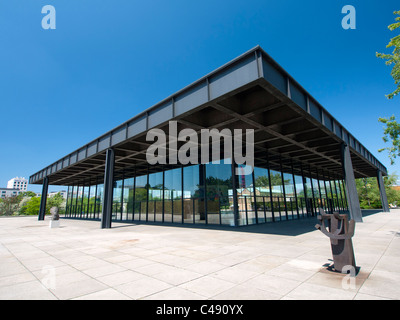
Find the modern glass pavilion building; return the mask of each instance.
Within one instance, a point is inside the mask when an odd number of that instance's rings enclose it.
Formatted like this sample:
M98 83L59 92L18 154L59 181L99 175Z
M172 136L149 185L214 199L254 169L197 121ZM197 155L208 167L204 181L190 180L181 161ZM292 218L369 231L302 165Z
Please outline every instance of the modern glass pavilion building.
M112 221L134 222L139 221L149 221L192 224L214 224L238 226L294 219L316 215L319 207L329 211L349 211L352 218L358 221L363 221L355 184L355 178L376 177L380 186L383 211L389 211L382 176L387 175L387 170L375 157L261 48L258 46L240 56L114 129L31 176L29 184L43 184L43 194L42 199L46 199L48 184L69 186L66 213L67 218L100 220L103 228L110 228ZM149 129L158 128L168 133L170 121L176 121L178 131L190 128L200 137L202 129L254 130L254 170L248 175L243 166L230 162L189 164L185 165L168 161L164 164L148 164L145 151L155 142L146 139ZM167 141L166 148L177 151L186 141ZM221 148L211 150L211 154L220 153L220 159L224 158L224 143L229 140L221 139ZM42 201L39 219L44 219L46 203Z

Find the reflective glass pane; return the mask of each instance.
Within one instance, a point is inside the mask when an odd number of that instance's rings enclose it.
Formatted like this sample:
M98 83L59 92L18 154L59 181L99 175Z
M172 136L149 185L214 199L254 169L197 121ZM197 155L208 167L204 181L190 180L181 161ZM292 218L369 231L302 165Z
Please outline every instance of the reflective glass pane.
M218 164L213 164L211 163L206 165L206 189L207 197L206 195L207 207L207 224L221 224L234 225L233 204L232 177L232 168L231 164L226 164L222 163Z
M254 174L255 182L254 180L256 191L256 200L258 220L259 223L268 222L273 221L272 214L271 205L270 190L269 186L268 169L260 168L256 167L254 170Z
M304 183L306 190L306 203L307 213L308 215L312 215L313 213L313 194L311 182L311 179L307 177L305 177L305 183Z
M149 175L149 188L148 193L149 191L148 200L148 221L162 221L163 199L163 172L156 172L158 173L153 173Z
M88 198L89 205L88 210L90 220L95 218L95 209L96 191L96 185L95 185L90 186L89 200Z
M253 178L251 173L246 175L245 169L245 165L238 165L237 169L239 174L237 177L238 185L237 189L238 205L239 221L239 225L243 225L256 224L255 202L253 182Z
M73 194L73 190L74 186L69 186L68 191L68 196L66 206L66 216L69 217L71 216L71 210Z
M327 207L327 198L325 186L325 181L323 180L319 180L319 188L321 196L321 206L325 211Z
M204 221L204 198L202 193L202 189L200 183L200 165L184 167L184 186L183 190L184 212L184 223L199 223L201 219L201 214L203 217L203 223ZM199 210L203 207L203 211Z
M164 196L164 221L179 223L183 223L182 208L182 181L181 168L174 169L165 171Z
M310 179L312 180L313 188L314 202L313 200L314 208L314 213L319 213L319 209L321 206L320 192L319 188L319 184L317 179Z
M83 190L83 186L78 186L77 192L76 211L76 216L80 218L81 216L82 218L82 204Z
M272 198L275 215L275 220L277 221L282 220L282 219L285 215L285 203L284 198L282 181L282 177L280 172L274 170L270 170L271 183L272 191Z
M82 218L88 218L89 214L88 210L89 198L90 187L88 186L84 186L83 190L82 207Z
M96 204L96 212L97 218L101 219L102 210L103 200L104 184L99 184L97 187Z
M147 175L143 175L143 176L136 177L135 195L134 212L134 220L142 221L146 221L147 203Z
M121 205L122 192L123 180L119 180L114 182L113 194L113 198L112 217L115 220L122 220L122 210L121 212L122 204Z
M133 212L134 186L134 178L127 178L129 179L125 179L124 183L123 200L123 210L124 220L129 220L129 221L133 220Z
M295 189L294 185L293 176L291 173L283 173L285 192L285 197L287 213L287 218L290 220L297 216L297 209L295 193Z

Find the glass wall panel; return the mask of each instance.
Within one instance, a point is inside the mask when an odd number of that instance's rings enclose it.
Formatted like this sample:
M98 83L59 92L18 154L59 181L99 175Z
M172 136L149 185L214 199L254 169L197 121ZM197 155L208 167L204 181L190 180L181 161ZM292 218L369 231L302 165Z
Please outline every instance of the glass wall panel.
M162 221L163 209L163 172L156 172L158 173L153 173L149 175L149 188L148 193L149 191L148 200L148 221Z
M303 180L302 176L296 175L295 174L294 178L296 190L298 207L300 217L301 215L303 218L307 211L306 210L306 206L305 197Z
M343 201L340 188L340 181L338 180L336 180L334 181L336 193L337 194L337 198L339 210L340 211L344 210L344 206L345 208Z
M115 220L122 220L122 210L121 212L122 205L121 200L122 196L123 180L119 180L114 182L113 194L113 198L112 217Z
M328 206L327 205L327 198L325 186L325 181L321 179L320 181L319 179L319 187L321 202L321 207L325 210L326 210Z
M269 182L268 173L268 169L261 168L255 167L254 170L254 176L255 182L254 180L256 191L256 203L257 207L258 223L269 222L273 221L273 219L271 207Z
M320 196L319 184L318 180L313 178L312 181L313 186L314 204L314 213L319 214L319 208L322 206Z
M283 173L283 175L285 191L287 215L287 219L291 220L297 217L297 212L296 207L297 209L296 200L295 189L294 185L293 176L291 173Z
M89 195L90 189L89 185L87 185L83 187L82 204L82 218L86 218L86 220L89 216L89 211L88 213L89 207L88 209L89 199Z
M277 221L284 220L285 212L285 202L283 190L282 179L281 173L279 171L271 170L270 171L271 182L272 192L272 198L275 216L275 220Z
M148 189L147 180L147 175L141 175L143 176L136 177L135 196L134 205L134 220L141 221L146 221L147 203L147 187Z
M82 216L82 202L83 190L83 186L78 186L77 190L76 207L76 217L81 218Z
M95 217L95 211L96 193L96 185L91 185L90 188L90 190L88 202L89 204L88 209L88 213L89 219L94 219Z
M74 185L72 191L70 206L70 217L75 217L76 215L76 205L77 191L77 187L78 186Z
M66 216L69 217L71 216L71 207L73 194L73 190L74 186L69 186L68 191L68 196L66 206Z
M202 167L200 165L191 166L185 167L183 172L184 182L183 190L184 212L184 223L199 223L201 219L201 216L203 216L202 222L204 222L204 199L200 182L200 171Z
M306 208L307 215L313 215L313 194L311 182L311 179L307 177L304 177L305 196Z
M177 169L168 170L164 172L165 177L164 190L164 221L168 222L179 223L183 223L182 206L182 177L181 168L175 168Z
M233 203L232 176L232 168L231 164L225 164L222 160L220 164L214 164L210 163L206 165L206 185L207 217L207 224L221 224L234 225Z
M123 220L132 221L133 219L133 215L134 187L134 178L128 178L124 180L123 201Z
M328 181L324 181L326 191L327 199L327 208L328 212L332 213L332 212L334 208L334 204L332 195L333 195L331 188L331 186L329 180Z
M96 210L95 212L98 219L101 219L102 212L103 200L104 184L100 184L97 186L96 203Z
M334 211L338 211L339 209L338 200L338 196L335 185L335 181L334 180L330 180L329 183L332 195L333 209Z
M238 165L238 170L239 174L237 178L238 184L237 191L238 205L239 221L239 225L243 225L256 224L256 216L254 191L253 178L252 174L245 175L245 165Z

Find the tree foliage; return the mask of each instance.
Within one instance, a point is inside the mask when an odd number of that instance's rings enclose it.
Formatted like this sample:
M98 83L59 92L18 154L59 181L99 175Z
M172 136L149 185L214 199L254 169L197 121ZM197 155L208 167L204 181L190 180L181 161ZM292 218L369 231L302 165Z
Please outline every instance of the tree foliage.
M380 122L385 124L383 142L387 143L391 141L392 145L388 147L377 150L380 152L387 150L389 154L389 158L392 165L395 163L395 159L400 155L400 124L396 120L394 115L389 118L379 118Z
M8 197L0 200L0 215L38 215L40 207L41 197L37 197L35 193L28 191L14 197ZM60 193L59 193L54 196L47 199L46 214L49 214L52 207L58 207L62 213L65 206L65 201Z
M379 187L376 178L364 178L356 180L356 185L358 193L360 204L361 209L377 209L382 208ZM386 192L388 200L388 202L394 205L396 204L400 204L400 192L392 187L397 183L398 175L392 174L387 177L383 177Z
M388 147L377 150L380 152L387 150L389 154L389 158L391 161L392 166L399 155L400 157L400 124L396 120L394 115L389 118L379 118L379 122L383 123L385 125L384 130L384 135L383 139L386 144L391 140L392 145ZM398 35L392 38L386 48L394 48L392 54L376 53L377 57L386 60L386 65L394 65L391 73L397 87L394 91L387 96L388 99L392 99L400 93L400 35ZM394 14L399 16L395 18L396 22L388 26L389 30L393 31L400 28L400 15L400 11L395 11Z
M376 53L377 57L386 60L386 65L393 65L393 70L392 68L391 74L397 87L394 92L387 95L387 99L392 99L400 93L400 35L398 35L392 38L386 48L393 48L392 54ZM400 15L400 11L395 11L394 14L399 16L394 19L398 22L392 24L388 26L389 30L393 31L400 28Z
M15 196L16 197L9 197L2 199L1 203L0 204L0 215L6 215L8 216L13 214L17 211L19 207L19 203L20 199L19 198Z

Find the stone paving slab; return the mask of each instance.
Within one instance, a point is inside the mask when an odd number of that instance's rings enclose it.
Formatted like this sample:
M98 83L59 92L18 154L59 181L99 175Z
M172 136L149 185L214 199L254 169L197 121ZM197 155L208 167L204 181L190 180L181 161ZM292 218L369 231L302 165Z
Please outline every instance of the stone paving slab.
M99 222L61 219L61 228L49 229L49 221L38 221L36 217L0 217L0 299L5 300L58 300L78 299L83 300L128 300L133 299L156 300L220 300L259 300L326 299L363 300L400 299L400 209L390 213L380 213L365 212L364 223L358 223L353 241L357 266L361 268L358 276L354 278L329 271L326 266L332 263L329 239L313 227L318 221L314 218L232 229L215 227L187 227L179 225L129 224L113 223L113 229L101 230Z

